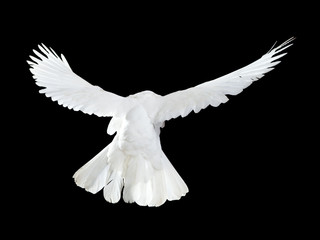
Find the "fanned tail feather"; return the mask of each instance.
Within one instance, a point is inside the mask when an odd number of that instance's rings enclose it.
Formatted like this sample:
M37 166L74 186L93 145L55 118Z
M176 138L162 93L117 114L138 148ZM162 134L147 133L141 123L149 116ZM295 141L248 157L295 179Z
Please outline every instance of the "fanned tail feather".
M112 150L114 147L114 141L113 141L92 159L82 167L75 173L73 177L77 185L94 194L104 188L104 197L108 202L115 203L119 201L121 196L121 191L123 187L123 179L122 175L123 167L123 160L122 156L112 154Z
M109 167L107 154L108 154L109 145L106 147L92 159L88 162L76 172L73 176L77 185L94 194L101 190L105 185L109 174Z
M159 169L154 167L148 159L146 159L142 156L138 156L134 159L130 159L126 173L123 197L125 202L135 202L139 205L144 206L160 206L167 200L178 200L188 192L188 187L176 171L163 152L162 156L157 160L161 161L161 166Z
M121 193L123 188L123 197L124 201L130 203L135 202L139 205L144 206L160 206L167 200L178 200L188 192L187 186L167 158L164 153L157 157L160 162L159 166L155 167L150 160L145 158L143 154L127 157L121 151L116 144L117 138L91 160L78 170L73 176L77 185L94 194L104 188L103 192L105 200L114 204L119 201L121 197Z

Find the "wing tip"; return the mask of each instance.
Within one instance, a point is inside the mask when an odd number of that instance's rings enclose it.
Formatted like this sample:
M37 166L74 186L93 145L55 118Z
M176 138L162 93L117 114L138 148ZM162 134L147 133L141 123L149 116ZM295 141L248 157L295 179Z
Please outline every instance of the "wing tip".
M42 52L42 53L46 54L50 54L50 52L48 48L46 47L44 43L40 43L39 45L38 43L38 47Z
M279 46L275 47L276 43L275 43L269 51L268 53L277 54L283 51L289 47L293 45L293 41L297 38L294 36L290 38L285 41L281 44Z

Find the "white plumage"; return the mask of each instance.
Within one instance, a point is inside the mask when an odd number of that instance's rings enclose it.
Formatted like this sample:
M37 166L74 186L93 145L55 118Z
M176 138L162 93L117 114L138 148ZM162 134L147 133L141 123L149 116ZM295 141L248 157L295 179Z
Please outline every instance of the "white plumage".
M140 205L155 206L160 206L167 200L178 200L188 192L188 187L176 171L162 150L160 142L160 128L164 126L164 122L179 116L186 117L192 110L196 113L210 105L216 107L228 101L227 95L234 95L238 94L256 80L260 79L266 73L272 70L280 61L275 61L286 54L281 52L292 45L291 41L295 38L291 38L282 44L272 49L256 61L238 70L217 79L203 83L195 87L161 96L149 91L144 91L127 97L123 97L106 91L97 86L92 85L74 73L71 69L65 57L61 53L61 58L52 50L43 45L39 45L40 53L34 50L35 55L40 58L29 56L33 61L27 61L37 85L43 88L39 91L65 107L78 111L99 116L112 117L107 132L111 135L116 134L112 142L91 160L78 170L73 176L77 185L92 193L96 193L104 188L104 197L108 202L115 203L119 201L123 189L123 198L125 202L135 202Z

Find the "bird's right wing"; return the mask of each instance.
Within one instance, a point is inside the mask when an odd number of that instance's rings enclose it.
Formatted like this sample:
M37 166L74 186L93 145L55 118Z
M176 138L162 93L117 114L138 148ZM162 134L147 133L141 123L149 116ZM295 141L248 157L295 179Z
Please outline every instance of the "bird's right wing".
M185 117L192 111L196 113L210 105L216 107L228 101L227 95L235 95L240 93L244 89L249 86L252 82L257 80L264 76L267 72L271 71L280 61L276 61L287 53L278 54L293 44L291 42L295 38L291 38L286 41L277 47L273 48L259 59L252 63L240 69L214 80L209 81L188 89L175 92L169 94L157 99L158 108L152 112L153 118L155 123L161 123L167 120L180 116Z
M71 69L65 57L61 54L61 58L52 50L43 45L39 45L40 53L34 49L34 54L40 58L30 57L33 61L27 61L31 67L30 70L32 73L37 85L44 88L39 91L54 101L63 106L76 111L82 110L81 111L87 114L94 114L98 116L107 116L112 117L126 98L117 95L110 92L105 91L100 87L92 85L74 73Z

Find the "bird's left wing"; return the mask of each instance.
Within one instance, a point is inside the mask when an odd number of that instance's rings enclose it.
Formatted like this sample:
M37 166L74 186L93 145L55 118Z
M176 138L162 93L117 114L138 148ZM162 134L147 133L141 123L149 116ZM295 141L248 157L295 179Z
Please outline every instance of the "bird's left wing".
M31 56L32 61L27 61L31 67L30 70L32 73L37 85L44 88L39 91L54 101L56 101L61 105L77 111L81 111L87 114L94 114L98 116L105 116L112 117L115 113L125 98L115 94L108 92L97 86L92 85L74 73L71 69L65 57L61 53L61 59L50 47L50 49L43 45L39 47L41 53L35 50L33 51L38 58Z
M272 49L256 61L238 70L214 80L209 81L188 89L171 93L160 98L158 98L158 109L153 113L154 122L163 122L179 116L185 117L187 115L192 111L196 113L210 105L216 107L228 101L227 95L235 95L240 93L244 89L249 86L252 82L257 80L264 76L264 74L272 70L274 66L281 62L277 60L285 55L286 53L278 54L293 44L289 44L295 38L291 38L286 41L277 47Z

